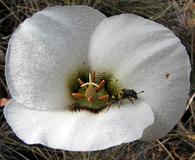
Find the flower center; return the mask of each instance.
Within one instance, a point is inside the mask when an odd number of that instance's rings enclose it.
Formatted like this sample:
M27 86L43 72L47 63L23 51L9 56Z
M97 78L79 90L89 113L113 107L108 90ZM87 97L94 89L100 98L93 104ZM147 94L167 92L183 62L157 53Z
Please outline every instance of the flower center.
M74 107L74 110L81 109L87 109L91 111L98 111L104 108L108 105L109 94L107 92L104 87L106 82L105 80L101 80L98 85L96 82L96 75L95 70L93 73L89 73L89 78L88 82L83 82L79 76L78 79L78 83L80 84L80 88L79 88L77 93L72 93L72 95L75 99L76 97L76 107Z

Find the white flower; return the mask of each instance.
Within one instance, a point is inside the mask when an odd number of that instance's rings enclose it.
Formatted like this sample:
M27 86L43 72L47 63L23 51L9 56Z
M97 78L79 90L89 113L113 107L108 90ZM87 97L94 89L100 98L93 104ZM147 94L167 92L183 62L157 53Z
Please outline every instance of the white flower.
M125 14L108 18L98 11L86 6L55 6L38 12L23 22L13 34L9 42L6 58L6 77L9 89L13 98L7 105L4 110L5 117L15 133L20 138L26 143L31 144L35 144L39 143L53 148L77 151L88 151L104 149L116 145L133 141L141 138L148 140L159 138L167 134L170 130L177 122L184 110L189 87L189 77L190 63L185 49L178 38L168 29L161 25L133 14ZM119 83L121 88L132 89L136 91L144 91L133 104L127 100L123 100L120 108L118 109L117 104L112 104L109 110L105 109L96 114L90 112L86 110L72 112L69 108L73 103L69 86L68 84L70 77L79 78L73 74L78 70L83 70L88 67L90 70L94 70L104 77L104 73L111 73L115 78L113 83Z

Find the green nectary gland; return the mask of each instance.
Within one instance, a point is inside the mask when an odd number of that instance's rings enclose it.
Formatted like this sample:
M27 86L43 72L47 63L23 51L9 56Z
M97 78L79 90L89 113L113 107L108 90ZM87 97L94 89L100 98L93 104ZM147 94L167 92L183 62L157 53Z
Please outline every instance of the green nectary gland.
M88 102L86 98L82 99L77 99L72 96L72 93L80 93L85 94L85 93L87 86L82 88L80 86L78 79L79 78L85 83L89 81L89 73L92 71L88 70L90 69L84 68L74 72L69 76L68 83L67 83L70 95L70 97L73 103L72 104L72 105L68 107L73 111L83 110L87 110L91 112L96 113L100 111L108 106L108 102L106 101L102 101L96 98L95 98L93 103ZM96 73L96 83L98 84L101 80L105 80L105 84L103 89L98 93L97 92L97 97L107 95L109 95L109 97L114 94L119 90L119 82L113 74L109 72L103 72L99 73L100 72Z

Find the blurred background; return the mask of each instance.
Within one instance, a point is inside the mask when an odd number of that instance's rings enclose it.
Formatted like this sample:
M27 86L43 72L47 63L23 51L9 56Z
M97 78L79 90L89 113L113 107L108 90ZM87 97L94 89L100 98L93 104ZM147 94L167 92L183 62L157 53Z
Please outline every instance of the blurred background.
M194 91L195 87L194 64L194 58L193 54L195 51L195 4L192 0L0 0L0 98L4 97L9 98L10 96L6 84L4 72L5 58L6 50L9 39L12 33L17 27L25 19L32 16L32 14L48 6L61 5L87 5L97 9L107 16L117 15L123 13L133 13L155 21L164 25L170 29L179 37L186 48L190 57L192 66L193 67L191 75L191 90L189 94L189 98L195 96ZM122 145L101 151L91 152L69 152L67 151L50 149L40 145L26 145L17 138L6 123L2 112L3 108L0 108L0 160L62 160L109 160L195 160L195 106L193 101L190 101L189 105L186 107L186 111L181 119L168 135L162 139L150 143L138 141L131 143Z

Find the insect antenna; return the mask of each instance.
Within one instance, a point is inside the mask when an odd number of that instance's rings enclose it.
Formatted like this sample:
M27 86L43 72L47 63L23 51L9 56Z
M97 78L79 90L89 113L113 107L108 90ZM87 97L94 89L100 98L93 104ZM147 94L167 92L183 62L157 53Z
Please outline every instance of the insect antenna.
M144 91L141 91L136 94L139 94L144 93Z

